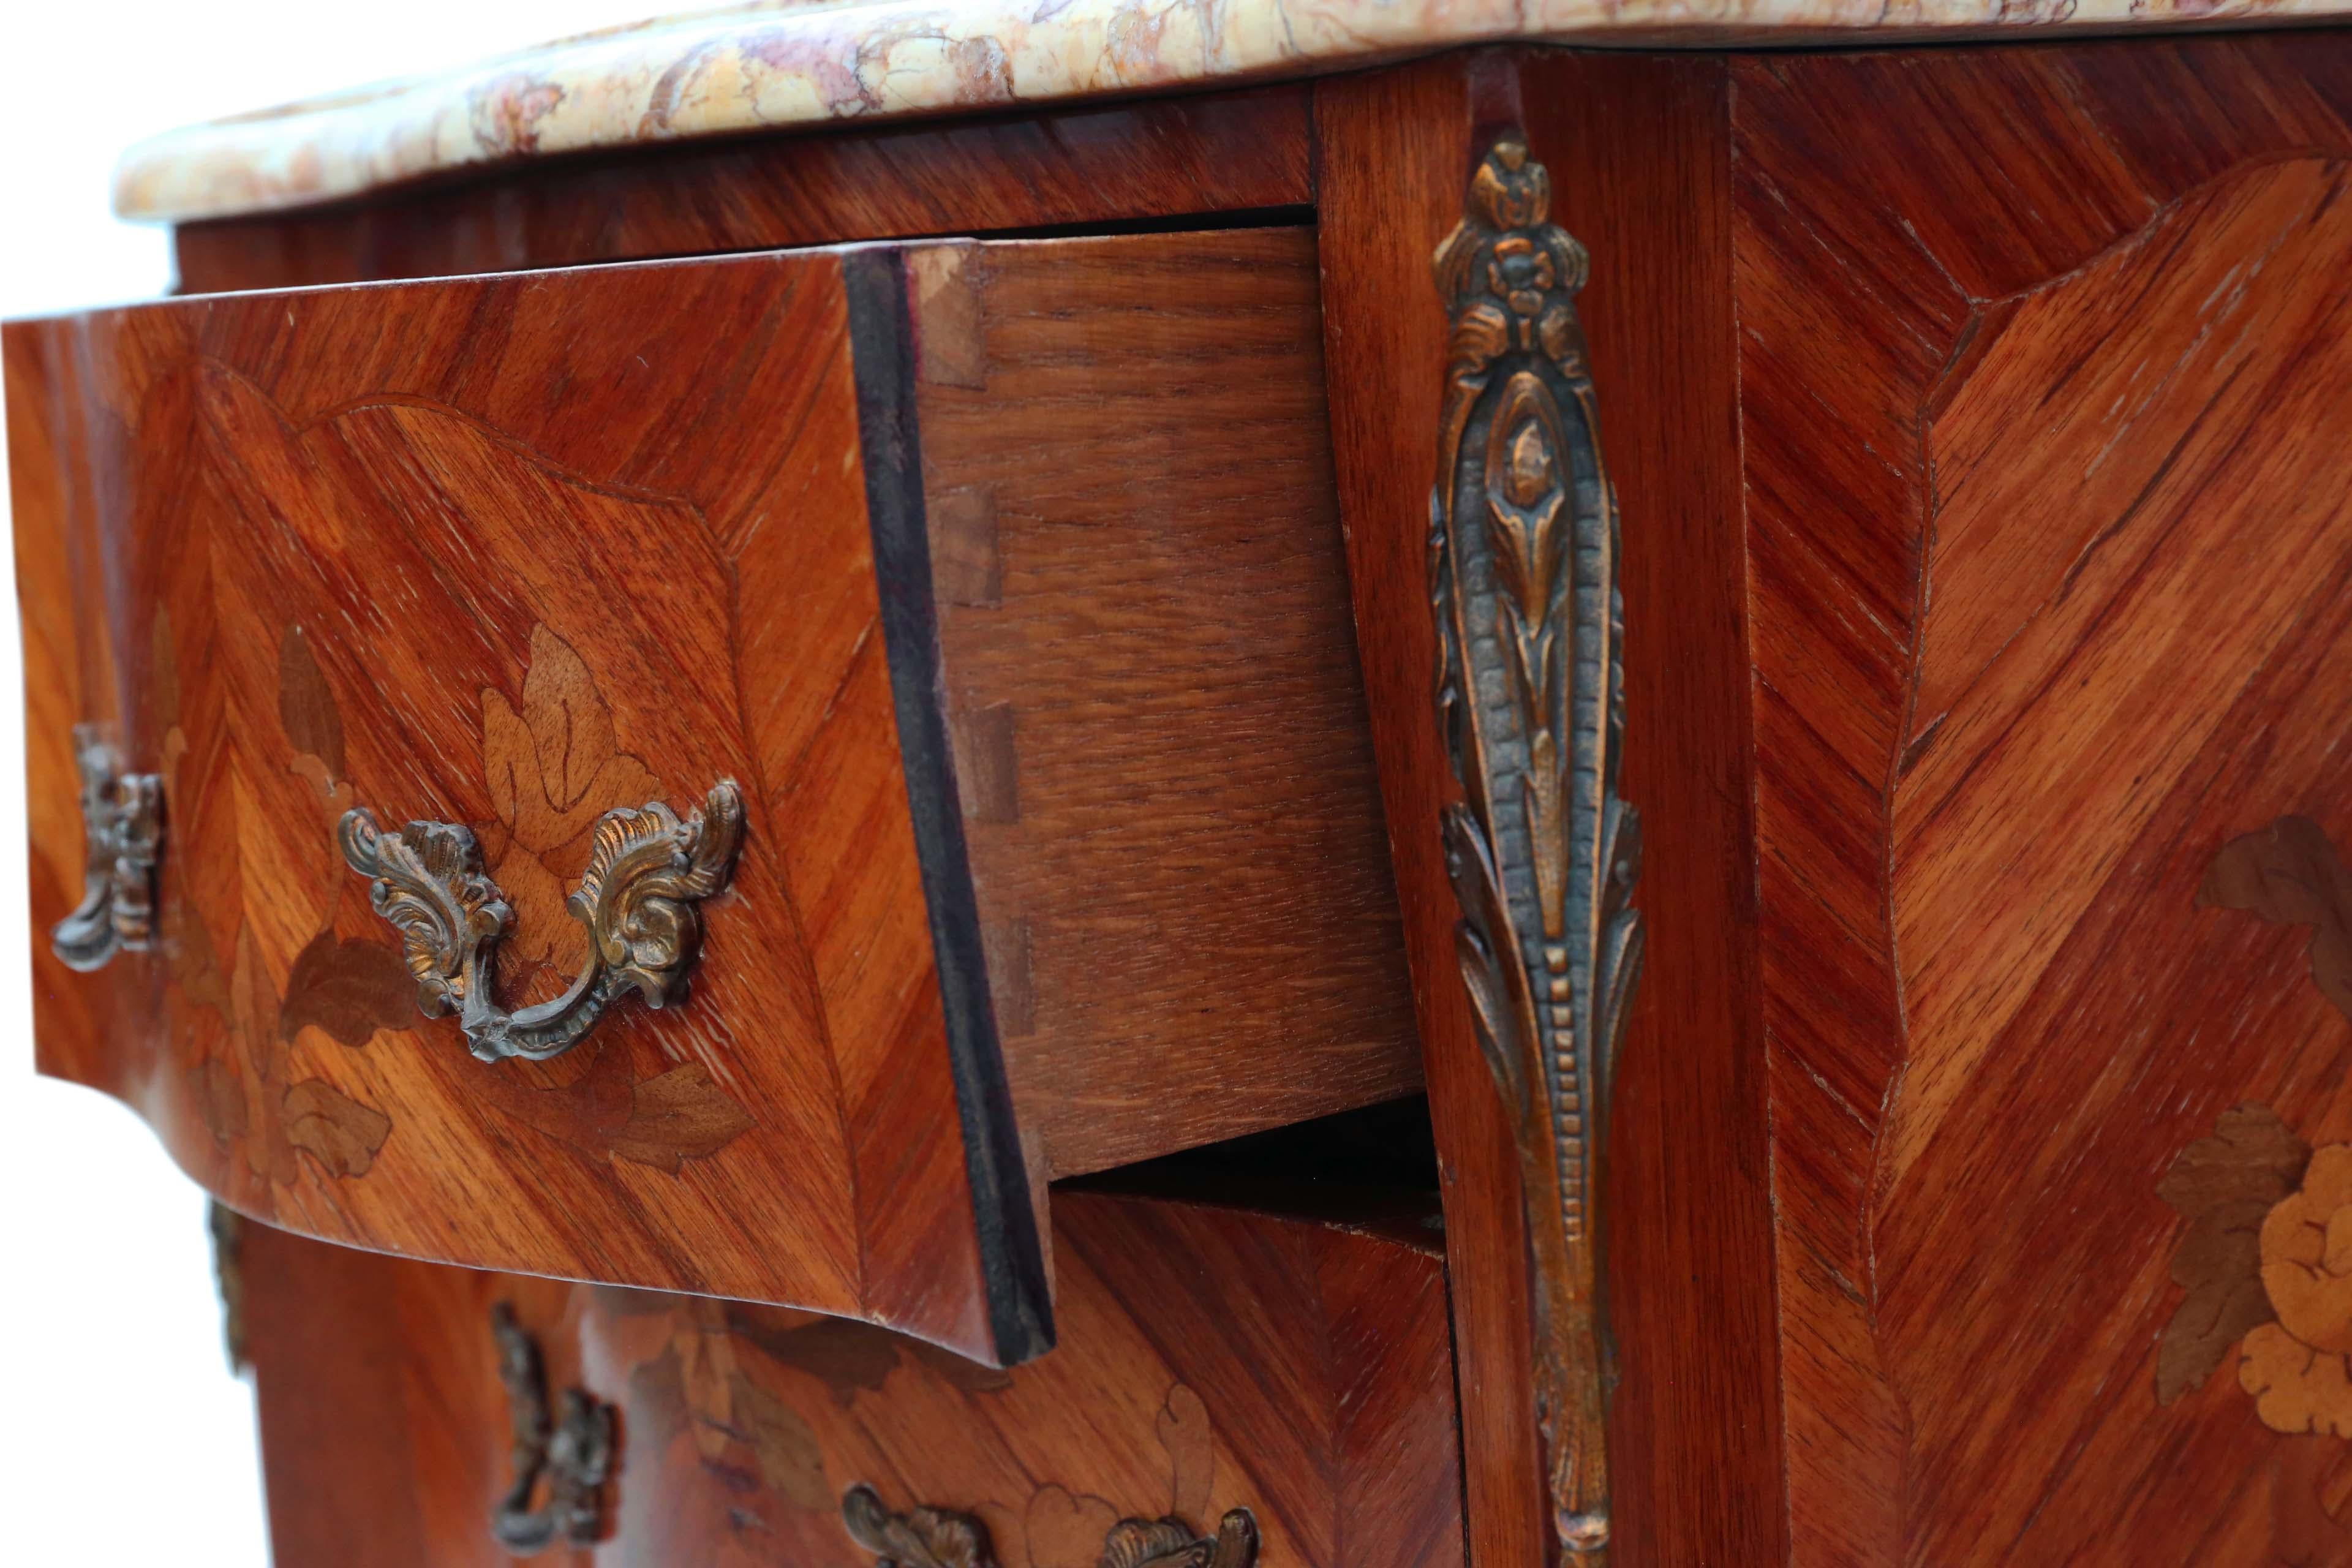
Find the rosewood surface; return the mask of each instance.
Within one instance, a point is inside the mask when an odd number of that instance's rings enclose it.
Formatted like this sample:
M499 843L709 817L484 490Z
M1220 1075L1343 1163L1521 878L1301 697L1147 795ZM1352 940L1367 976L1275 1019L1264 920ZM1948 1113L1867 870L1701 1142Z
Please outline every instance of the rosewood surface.
M550 1390L576 1386L617 1406L621 1442L593 1558L604 1564L790 1563L872 1568L841 1520L844 1494L864 1485L893 1511L931 1506L976 1519L1001 1568L1092 1568L1121 1518L1175 1518L1205 1534L1235 1508L1255 1518L1264 1563L1343 1568L1442 1568L1463 1561L1442 1263L1416 1209L1382 1200L1343 1224L1109 1194L1060 1193L1055 1198L1062 1342L1052 1356L1009 1373L984 1369L878 1328L773 1309L476 1272L371 1255L248 1225L241 1249L276 1560L286 1568L401 1568L512 1562L490 1537L491 1507L508 1489L509 1423L490 1319L506 1301L541 1351Z
M1733 62L1733 223L1755 681L1761 965L1772 1090L1790 1510L1796 1562L2351 1562L2336 1333L2301 1313L2296 1278L2328 1278L2293 1237L2338 1208L2327 1149L2352 1132L2352 1028L2325 958L2345 892L2335 846L2352 835L2344 769L2352 529L2339 412L2352 377L2344 159L2352 152L2352 47L2320 37Z

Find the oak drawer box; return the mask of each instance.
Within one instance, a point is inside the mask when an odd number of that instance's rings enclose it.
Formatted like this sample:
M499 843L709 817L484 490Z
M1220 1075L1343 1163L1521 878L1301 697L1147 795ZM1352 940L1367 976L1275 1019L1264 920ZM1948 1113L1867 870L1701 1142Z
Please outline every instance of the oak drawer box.
M901 1520L925 1508L981 1536L980 1563L1076 1568L1098 1563L1123 1519L1259 1541L1255 1562L1304 1568L1459 1568L1463 1549L1443 1260L1409 1209L1328 1223L1270 1213L1093 1193L1060 1193L1054 1203L1064 1341L1049 1357L1006 1373L980 1367L879 1329L777 1309L522 1279L366 1255L246 1224L236 1248L257 1393L275 1561L284 1568L491 1568L515 1560L492 1530L526 1546L553 1525L549 1499L578 1495L572 1523L605 1564L793 1563L812 1568L871 1568L877 1558L844 1524L851 1493ZM609 1414L611 1442L593 1492L545 1477L534 1494L511 1457L517 1405L501 1355L537 1363L520 1403Z
M45 932L108 885L73 748L162 784L152 944L78 973L37 943L41 1065L137 1105L191 1173L241 1210L324 1238L469 1265L762 1300L874 1319L987 1359L1021 1360L1053 1337L1033 1184L1412 1091L1419 1079L1331 493L1311 233L1267 231L819 251L388 286L190 299L8 329L8 409L28 660L36 925Z

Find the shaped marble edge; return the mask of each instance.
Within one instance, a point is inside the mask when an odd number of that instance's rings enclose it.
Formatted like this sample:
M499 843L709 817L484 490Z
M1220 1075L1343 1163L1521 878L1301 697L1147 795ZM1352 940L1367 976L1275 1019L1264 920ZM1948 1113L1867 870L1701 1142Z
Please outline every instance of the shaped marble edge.
M1313 72L1471 44L1511 39L1632 47L1870 41L2308 22L2352 13L2352 0L764 0L563 39L441 75L399 81L168 132L130 148L116 171L114 207L127 220L184 222L326 203L403 181L532 156L772 129L971 110Z

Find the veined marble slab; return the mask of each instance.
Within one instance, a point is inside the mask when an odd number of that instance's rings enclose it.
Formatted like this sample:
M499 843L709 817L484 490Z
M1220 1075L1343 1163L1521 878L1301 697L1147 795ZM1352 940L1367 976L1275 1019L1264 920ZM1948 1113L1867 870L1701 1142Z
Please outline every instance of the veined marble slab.
M131 148L117 169L115 208L124 218L174 222L319 204L409 178L526 156L845 121L957 111L1310 72L1478 42L1517 39L1624 45L1853 42L2274 23L2352 15L2352 0L765 0L561 40L443 75L410 79L173 132Z

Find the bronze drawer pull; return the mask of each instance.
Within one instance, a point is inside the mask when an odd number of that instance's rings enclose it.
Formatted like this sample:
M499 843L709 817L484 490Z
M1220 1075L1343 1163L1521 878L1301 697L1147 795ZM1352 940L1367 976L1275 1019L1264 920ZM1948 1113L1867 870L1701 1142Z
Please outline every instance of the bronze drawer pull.
M561 1055L585 1037L611 1004L634 988L655 1008L683 999L701 934L695 903L726 887L745 824L740 789L730 779L713 785L702 805L681 821L665 803L607 812L594 826L587 870L566 907L589 931L590 961L562 997L508 1013L493 998L495 951L514 919L499 888L484 871L477 840L465 826L414 821L396 832L380 830L371 812L354 807L341 821L337 838L349 865L370 879L373 908L403 933L407 965L418 980L420 1009L430 1017L457 1012L473 1054L488 1062L516 1056L536 1060Z
M600 1533L603 1508L601 1489L611 1470L614 1443L614 1408L577 1387L565 1391L561 1421L551 1421L542 1358L535 1340L520 1327L509 1304L502 1301L492 1306L492 1330L499 1348L499 1373L508 1394L512 1434L513 1485L492 1513L491 1532L499 1545L515 1555L532 1555L559 1542L593 1545ZM544 1479L544 1501L534 1510L530 1502Z
M975 1515L922 1505L902 1512L891 1511L872 1487L860 1483L850 1488L842 1500L843 1522L853 1540L877 1558L877 1568L999 1568L985 1523ZM1108 1531L1097 1562L1104 1568L1255 1568L1260 1538L1254 1514L1244 1507L1226 1511L1214 1536L1201 1536L1178 1518L1121 1520Z
M52 929L52 950L72 970L89 973L104 965L118 950L145 951L152 939L154 873L162 841L163 791L160 774L122 773L121 754L97 724L79 724L74 730L87 847L84 896L76 909Z

